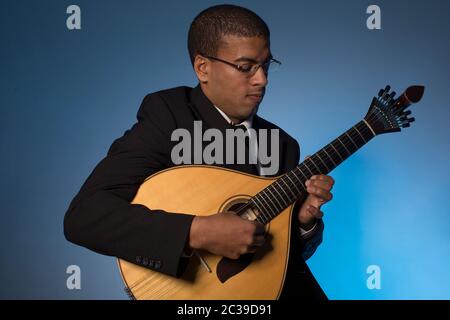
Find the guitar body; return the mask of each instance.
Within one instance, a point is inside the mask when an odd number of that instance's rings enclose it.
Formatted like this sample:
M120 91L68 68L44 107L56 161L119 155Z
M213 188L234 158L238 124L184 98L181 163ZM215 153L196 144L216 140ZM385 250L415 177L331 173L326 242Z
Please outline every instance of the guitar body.
M137 299L167 299L171 300L194 299L277 299L281 293L287 268L289 252L290 227L293 205L284 210L266 226L270 241L251 258L251 262L245 268L223 281L218 278L218 265L223 258L204 251L197 252L210 268L211 273L196 255L192 256L186 270L180 279L170 276L118 259L121 275L130 293ZM144 205L152 209L161 209L168 212L194 214L200 216L205 216L232 209L243 203L276 180L275 178L264 178L218 167L195 165L172 168L159 172L149 177L140 187L132 203ZM252 220L252 211L242 217ZM235 261L226 259L229 263Z

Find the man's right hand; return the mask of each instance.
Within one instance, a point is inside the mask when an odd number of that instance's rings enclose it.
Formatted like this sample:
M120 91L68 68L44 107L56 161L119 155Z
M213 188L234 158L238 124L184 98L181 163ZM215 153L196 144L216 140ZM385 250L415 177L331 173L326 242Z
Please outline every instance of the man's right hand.
M249 221L238 216L232 212L222 212L209 216L196 216L193 220L190 231L189 240L189 246L193 249L204 249L214 254L226 257L232 259L238 259L241 255L254 252L260 247L264 245L265 239L265 229L263 225L255 221Z

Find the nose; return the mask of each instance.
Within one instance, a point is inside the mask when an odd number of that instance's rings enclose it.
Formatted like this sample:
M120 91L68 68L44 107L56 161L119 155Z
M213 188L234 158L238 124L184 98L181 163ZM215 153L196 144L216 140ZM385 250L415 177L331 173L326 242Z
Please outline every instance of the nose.
M254 85L265 87L268 83L268 79L267 75L264 71L262 67L261 66L251 78L251 84Z

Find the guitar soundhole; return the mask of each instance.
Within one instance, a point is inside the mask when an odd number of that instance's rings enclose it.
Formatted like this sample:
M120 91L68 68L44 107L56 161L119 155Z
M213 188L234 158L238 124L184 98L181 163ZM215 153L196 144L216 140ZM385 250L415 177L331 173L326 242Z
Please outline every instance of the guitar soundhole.
M245 213L245 210L242 210L246 203L242 202L240 203L236 203L231 206L228 210L228 211L232 211L237 213L240 217L241 216Z
M240 196L226 202L220 209L220 211L230 211L234 212L241 217L250 221L253 221L257 219L258 213L249 206L246 206L250 197L246 198Z

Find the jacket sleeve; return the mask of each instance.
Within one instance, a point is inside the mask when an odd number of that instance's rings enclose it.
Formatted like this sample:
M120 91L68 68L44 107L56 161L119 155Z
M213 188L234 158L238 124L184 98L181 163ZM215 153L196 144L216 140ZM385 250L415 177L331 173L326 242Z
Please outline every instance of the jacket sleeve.
M139 187L147 177L170 166L170 134L176 126L175 120L168 107L157 94L145 96L137 115L138 122L121 137L112 144L106 156L95 168L72 201L65 215L64 222L64 233L67 240L102 254L113 256L171 275L180 276L188 260L182 256L189 233L191 223L194 216L190 214L174 214L131 203Z
M323 240L324 224L322 219L318 219L313 231L306 236L301 236L299 230L297 234L300 239L301 249L301 254L304 261L308 260L315 252Z
M291 229L292 231L292 237L295 238L294 241L298 241L299 246L295 246L295 248L299 248L300 254L304 261L308 260L315 252L320 244L322 243L323 237L324 228L324 224L322 219L317 220L317 223L313 230L304 236L301 235L300 228L298 221L294 215L293 218L293 224ZM292 139L293 144L290 148L295 150L295 161L290 166L290 170L294 169L294 167L298 165L300 160L300 146L296 140ZM294 207L293 212L298 212L300 205L298 201Z

